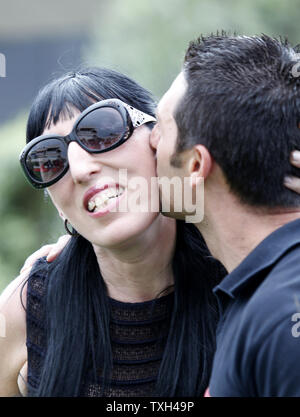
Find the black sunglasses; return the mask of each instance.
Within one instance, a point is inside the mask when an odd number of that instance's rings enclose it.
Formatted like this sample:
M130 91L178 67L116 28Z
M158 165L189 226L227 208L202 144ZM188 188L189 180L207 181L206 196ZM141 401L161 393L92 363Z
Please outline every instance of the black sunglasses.
M52 185L61 179L68 170L69 166L67 157L68 145L71 141L75 141L84 149L90 153L101 153L109 151L119 146L127 140L132 134L135 128L147 123L157 122L155 118L117 99L109 99L103 100L90 106L79 115L70 134L64 137L56 135L43 135L36 138L26 145L20 155L20 163L27 178L32 185L36 188L44 188Z

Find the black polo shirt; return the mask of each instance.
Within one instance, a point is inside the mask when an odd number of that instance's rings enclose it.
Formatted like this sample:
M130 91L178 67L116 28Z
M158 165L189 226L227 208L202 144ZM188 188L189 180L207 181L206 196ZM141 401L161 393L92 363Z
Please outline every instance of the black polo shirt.
M221 318L217 331L217 346L209 388L209 395L223 397L240 396L244 397L285 396L300 396L300 218L283 226L272 233L257 246L232 273L226 276L214 290L219 302L221 310Z

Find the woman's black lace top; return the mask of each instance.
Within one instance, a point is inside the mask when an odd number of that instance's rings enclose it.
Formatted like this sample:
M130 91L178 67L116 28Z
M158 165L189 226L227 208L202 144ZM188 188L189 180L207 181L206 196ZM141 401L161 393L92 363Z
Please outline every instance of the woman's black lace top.
M125 303L110 299L111 308L110 331L111 344L113 357L113 369L108 391L104 395L113 397L122 396L153 396L157 376L163 353L170 322L170 315L173 303L173 293L151 301L136 303ZM42 258L33 269L28 279L27 300L27 340L28 362L28 390L29 396L39 384L39 376L46 350L45 307L45 302L47 283L47 262ZM81 396L94 397L100 395L100 386L90 379L87 372L86 380L82 380Z

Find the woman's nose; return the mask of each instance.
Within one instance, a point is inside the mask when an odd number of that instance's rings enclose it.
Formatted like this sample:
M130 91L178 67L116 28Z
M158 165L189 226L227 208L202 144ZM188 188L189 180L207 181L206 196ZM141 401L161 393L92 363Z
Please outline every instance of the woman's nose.
M75 183L84 183L90 181L93 176L101 171L102 165L98 158L96 154L90 153L83 149L80 145L75 142L70 142L68 149L68 155L69 167L71 175Z

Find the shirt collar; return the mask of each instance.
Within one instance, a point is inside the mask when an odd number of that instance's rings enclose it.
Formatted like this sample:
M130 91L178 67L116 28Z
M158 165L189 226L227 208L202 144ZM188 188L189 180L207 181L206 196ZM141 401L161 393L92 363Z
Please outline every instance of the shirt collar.
M273 232L262 241L237 267L221 281L219 285L215 287L213 291L217 294L220 292L224 292L232 298L234 298L242 288L249 284L252 278L261 271L271 266L287 251L292 247L300 243L300 218L286 224Z

